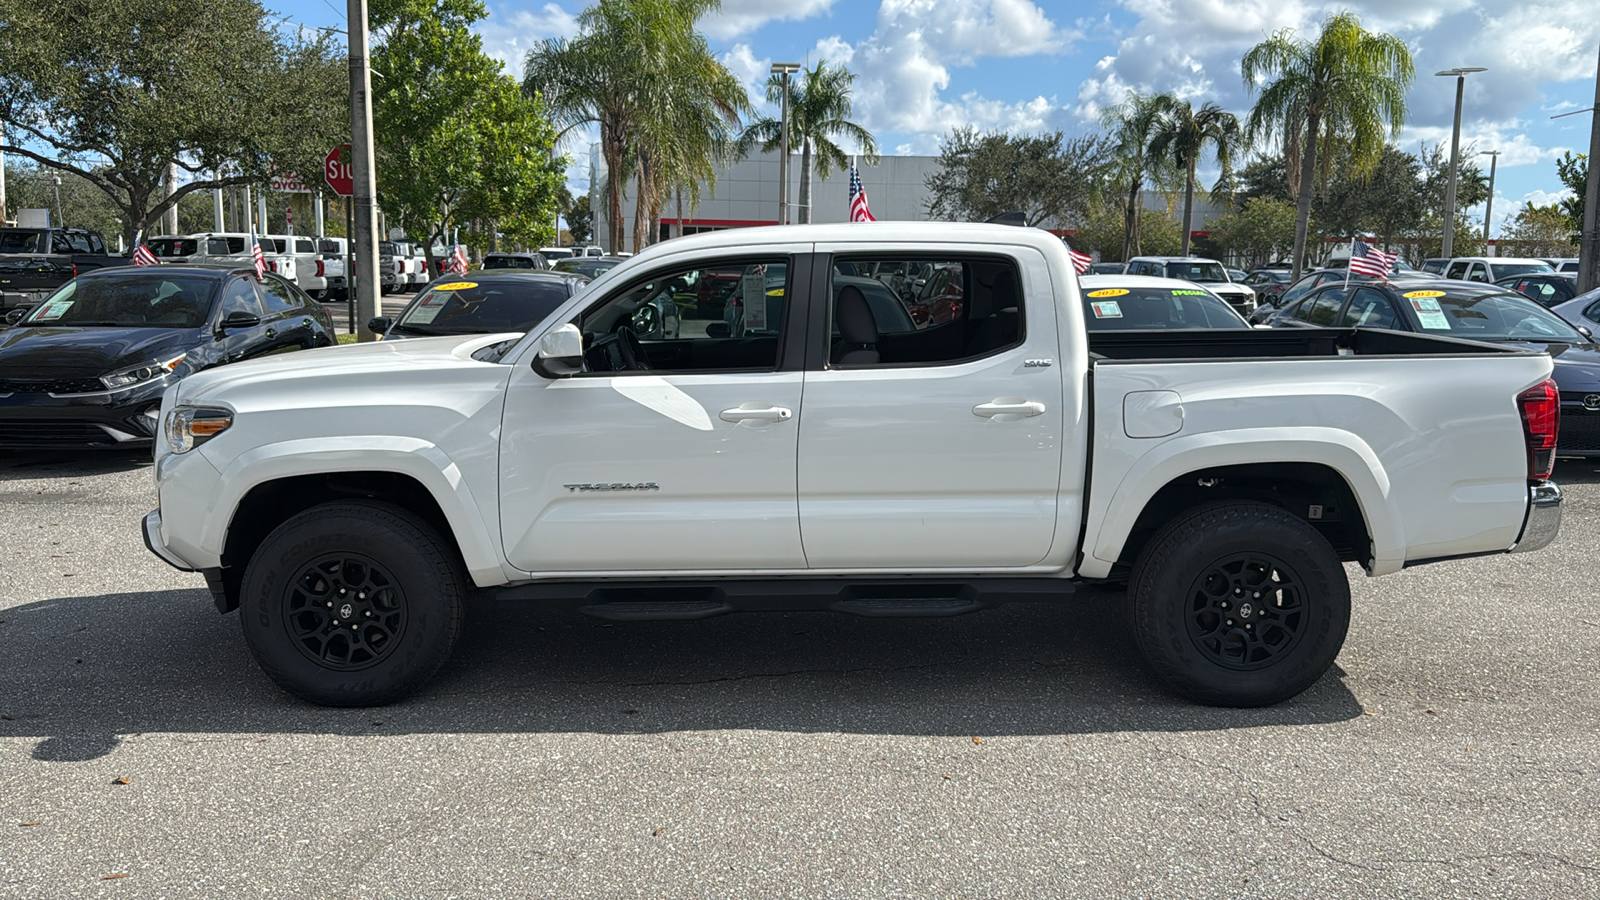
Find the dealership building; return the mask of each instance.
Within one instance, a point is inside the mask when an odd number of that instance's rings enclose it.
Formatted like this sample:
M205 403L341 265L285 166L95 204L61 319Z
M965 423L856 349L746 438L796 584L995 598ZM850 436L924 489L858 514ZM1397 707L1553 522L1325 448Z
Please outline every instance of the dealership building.
M676 199L668 197L661 210L661 239L704 231L775 224L779 222L779 152L758 153L719 168L714 187L702 184L700 202L692 208L686 195L680 212ZM881 221L928 221L926 178L941 170L937 156L882 156L875 165L858 161L858 171L874 217ZM826 180L812 173L812 223L849 222L849 168L833 172ZM590 146L590 202L596 239L602 244L609 233L604 189L606 168L597 143ZM630 247L606 248L608 252L631 248L635 216L635 185L630 179L623 194L623 236ZM798 221L799 183L802 177L800 152L792 153L789 175L790 222ZM1223 212L1196 197L1195 231L1204 232L1207 223ZM1147 209L1166 210L1165 200L1154 191L1145 192Z

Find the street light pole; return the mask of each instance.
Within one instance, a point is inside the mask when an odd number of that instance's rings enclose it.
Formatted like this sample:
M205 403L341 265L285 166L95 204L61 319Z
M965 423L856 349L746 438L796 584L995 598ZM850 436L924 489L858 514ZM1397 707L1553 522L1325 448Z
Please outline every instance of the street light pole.
M789 76L799 70L800 65L796 63L772 63L769 72L781 75L782 91L780 122L780 153L779 170L780 190L778 223L787 225L788 191L789 134L788 124L789 94Z
M1439 77L1453 77L1457 79L1450 165L1448 177L1445 205L1441 256L1447 259L1453 256L1453 238L1458 172L1460 160L1459 146L1465 75L1485 71L1485 67L1459 67L1434 73Z
M350 301L356 311L359 341L372 341L376 337L366 326L377 315L379 291L375 171L369 54L369 32L366 0L347 0L349 51L352 174L353 178L353 232L349 237L355 265L346 277L354 279Z
M56 227L60 228L64 227L64 221L60 191L61 179L59 175L54 175L53 177L57 212L57 218Z
M1488 247L1491 236L1492 208L1494 197L1497 161L1501 151L1495 150L1491 151L1481 151L1478 156L1487 155L1491 156L1491 169L1484 224L1484 231L1485 253L1488 254Z
M1580 245L1579 292L1586 292L1600 287L1600 63L1597 63L1595 98L1594 108L1591 112L1591 134L1585 197L1585 208Z

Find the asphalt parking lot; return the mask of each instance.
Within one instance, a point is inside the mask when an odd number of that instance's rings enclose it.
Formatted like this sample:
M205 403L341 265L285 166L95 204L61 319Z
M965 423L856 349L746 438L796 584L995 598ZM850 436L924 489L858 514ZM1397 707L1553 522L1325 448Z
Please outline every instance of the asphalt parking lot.
M1435 564L1374 581L1355 576L1356 618L1338 666L1307 694L1273 709L1200 709L1166 697L1136 661L1116 593L1094 589L1051 605L1014 606L951 620L884 621L821 614L735 615L701 622L616 623L481 602L452 661L421 695L388 709L328 711L281 694L248 657L235 615L217 615L199 576L173 571L144 550L136 523L155 502L150 470L140 455L0 454L0 897L528 897L1600 897L1600 565L1600 466L1564 460L1556 472L1568 493L1563 534L1546 552Z

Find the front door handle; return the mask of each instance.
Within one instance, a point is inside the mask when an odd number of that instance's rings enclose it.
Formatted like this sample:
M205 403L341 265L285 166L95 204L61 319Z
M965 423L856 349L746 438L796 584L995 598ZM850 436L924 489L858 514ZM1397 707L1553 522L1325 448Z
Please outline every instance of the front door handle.
M276 330L272 328L267 328L265 334L268 338L272 338L276 336Z
M765 407L756 407L749 405L742 406L724 410L719 415L722 420L736 423L749 420L777 422L792 419L792 411L787 408L769 406Z
M1037 401L1028 401L1010 398L1000 398L995 401L978 405L973 408L973 413L978 416L988 418L1003 416L1031 417L1040 415L1045 412L1045 405Z

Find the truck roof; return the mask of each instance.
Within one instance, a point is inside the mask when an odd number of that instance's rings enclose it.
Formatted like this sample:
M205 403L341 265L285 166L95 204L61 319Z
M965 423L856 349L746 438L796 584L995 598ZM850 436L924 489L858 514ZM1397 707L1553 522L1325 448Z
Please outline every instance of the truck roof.
M806 242L864 244L879 242L886 244L915 243L932 249L939 243L965 243L1066 248L1061 239L1047 231L1037 228L977 223L942 222L880 221L874 222L763 226L727 229L673 238L669 241L650 245L641 255L690 250L746 247L753 244L772 245Z

